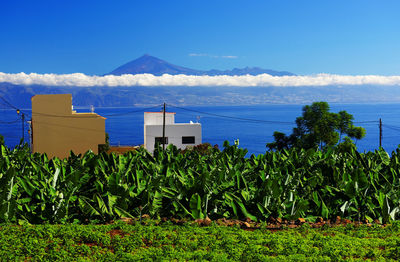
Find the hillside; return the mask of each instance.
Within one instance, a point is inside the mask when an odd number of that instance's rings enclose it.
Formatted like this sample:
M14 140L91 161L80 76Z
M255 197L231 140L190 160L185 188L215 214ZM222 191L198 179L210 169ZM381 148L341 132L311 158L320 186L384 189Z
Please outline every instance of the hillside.
M2 96L15 106L23 108L31 108L31 97L36 94L54 94L71 93L73 97L73 103L75 106L118 107L143 106L160 104L164 102L177 105L243 105L266 104L301 104L310 103L316 101L326 101L330 103L389 103L400 102L400 90L395 87L386 86L388 87L365 86L361 88L358 86L350 86L345 89L334 86L318 87L248 87L188 87L184 86L148 87L137 86L127 87L56 87L35 85L29 86L15 85L7 83L0 83L0 96Z

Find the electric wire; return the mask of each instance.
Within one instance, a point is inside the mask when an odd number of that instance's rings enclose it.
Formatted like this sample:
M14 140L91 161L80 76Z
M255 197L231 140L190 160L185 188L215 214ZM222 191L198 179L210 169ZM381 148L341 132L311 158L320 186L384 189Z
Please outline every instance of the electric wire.
M90 112L86 112L78 113L71 115L59 115L43 113L33 112L32 115L36 115L52 117L63 118L91 118L98 117L96 116L111 118L109 117L121 116L138 113L147 111L155 108L158 108L162 105L159 105L151 107L145 108L144 108L137 110L136 110L125 112L110 114L102 114L100 115L96 113L96 115L90 115L84 116L86 115L79 115L82 114L91 114Z
M198 113L203 114L209 115L217 117L230 119L243 121L252 122L262 123L275 124L288 124L292 125L296 123L294 122L275 121L269 120L265 120L253 119L237 117L224 115L212 113L204 112L197 110L185 108L180 107L172 105L168 105L168 106L179 109L189 111Z
M18 110L24 114L29 116L36 115L46 116L50 117L69 118L76 118L76 115L59 115L44 113L32 112L32 115L29 113L20 109L19 109L7 101L4 97L0 96L0 98L3 102L0 101L2 104L13 109ZM151 107L143 108L136 110L126 112L111 114L106 114L100 116L109 117L120 116L132 114L142 112L156 108L161 108L162 105L157 105ZM91 115L87 116L80 115L80 118L92 118L95 117ZM78 115L81 114L86 114L84 113L77 113Z
M0 99L5 103L2 103L2 104L12 108L16 110L18 110L18 108L13 105L6 100L3 96L0 96Z
M130 111L121 113L109 114L108 115L106 114L101 115L107 117L121 116L131 114L142 112L156 108L159 108L163 105L159 105L155 106L146 108L143 108L139 110Z
M296 122L278 121L268 120L254 119L238 117L224 115L206 112L201 111L193 109L186 108L180 107L174 105L168 104L168 106L179 109L192 112L197 113L213 116L217 117L243 121L263 123L276 124L293 124ZM104 114L101 116L107 117L120 116L132 114L149 110L156 108L161 108L163 105L157 105L155 106L127 112L111 114ZM19 110L25 114L30 116L30 114L26 112L19 109L7 101L4 97L0 96L0 99L5 103L1 103L16 110ZM55 117L67 118L76 117L74 116L63 116L51 114L43 113L32 113L35 115L39 115ZM372 120L370 121L356 121L352 123L358 124L373 123L380 123L376 120ZM87 117L90 118L94 116L79 116L83 118Z
M383 125L384 127L395 128L400 129L400 126L390 125L391 124L387 124Z
M379 123L379 121L377 120L372 120L370 121L356 121L352 123L357 124L362 124L375 123Z
M14 121L0 121L0 124L14 124L20 121L20 119L18 119Z
M2 101L0 101L0 104L8 108L9 108L11 107ZM14 109L13 107L12 109Z
M385 125L384 127L394 131L400 132L400 127L393 126L389 125Z
M387 139L400 138L400 135L396 135L398 136L385 136L382 138Z
M0 98L3 102L0 101L2 104L8 107L18 111L22 113L24 115L30 116L31 118L31 114L27 112L24 110L22 110L13 105L9 102L2 96L0 96Z
M278 121L257 119L238 117L220 114L208 112L187 108L177 106L168 104L168 106L185 111L209 116L201 116L201 118L223 118L229 120L233 120L249 122L257 123L274 124L288 124L292 125L296 123L294 122ZM128 115L143 112L157 108L161 109L162 105L157 105L152 107L142 108L138 110L134 110L126 112L117 113L111 114L106 114L100 115L108 118ZM22 114L30 116L31 114L23 110L19 109L6 100L3 96L0 96L0 104L4 106L15 110L19 110ZM70 118L76 118L76 115L70 115L63 116L51 114L41 113L33 113L33 115L40 115L53 117ZM355 124L375 124L380 122L376 120L371 120L369 121L358 121L352 122ZM400 126L388 125L384 125L384 127L394 131L400 132ZM1 121L0 119L0 124L14 124L22 120L18 119L13 121ZM96 131L93 129L76 127L65 125L58 125L66 128L87 129L85 130ZM93 116L82 116L82 115L78 118L93 118ZM182 114L189 115L193 115L193 114L181 112ZM35 122L42 124L49 124L51 123L39 122ZM396 138L396 136L389 136L385 138ZM25 119L25 123L29 124L29 121ZM180 138L178 137L170 137L173 138ZM258 151L253 152L259 153Z

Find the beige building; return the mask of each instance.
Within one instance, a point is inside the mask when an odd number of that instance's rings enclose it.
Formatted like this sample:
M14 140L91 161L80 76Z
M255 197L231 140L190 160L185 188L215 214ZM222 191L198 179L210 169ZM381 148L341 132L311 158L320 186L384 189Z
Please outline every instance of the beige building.
M76 154L87 152L89 149L98 154L98 144L105 144L105 118L95 113L76 113L72 107L72 94L57 94L55 95L36 95L32 97L32 152L46 153L50 157L56 156L60 158L64 158L69 156L71 150Z

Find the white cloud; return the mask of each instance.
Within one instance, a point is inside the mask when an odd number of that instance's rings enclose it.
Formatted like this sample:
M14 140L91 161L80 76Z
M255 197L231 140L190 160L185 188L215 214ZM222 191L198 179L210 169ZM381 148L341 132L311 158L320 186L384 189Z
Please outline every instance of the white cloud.
M222 58L234 59L238 58L238 56L228 55L226 56L219 56Z
M210 56L211 55L200 53L190 53L189 56L196 57Z
M238 56L232 55L214 55L203 53L190 53L189 56L194 57L206 57L217 58L234 59L238 58Z
M335 86L362 85L373 85L400 86L400 76L361 75L341 75L325 74L294 76L272 76L267 74L263 74L255 76L248 75L238 76L200 76L178 75L171 75L165 74L161 76L155 76L151 74L126 75L116 76L112 75L100 76L91 76L80 73L68 74L40 74L32 73L28 74L24 73L10 74L0 72L0 82L7 82L18 85L33 85L58 86L155 86L227 86L250 87L258 86L259 87L278 86L285 87L308 86L326 86L331 85Z

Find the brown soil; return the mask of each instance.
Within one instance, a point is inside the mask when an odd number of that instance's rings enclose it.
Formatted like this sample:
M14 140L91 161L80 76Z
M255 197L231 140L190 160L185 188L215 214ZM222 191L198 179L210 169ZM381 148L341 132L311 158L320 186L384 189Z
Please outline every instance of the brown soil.
M315 222L310 222L303 218L299 218L296 220L288 220L280 218L274 218L272 217L267 220L266 224L263 225L263 229L267 229L272 231L276 231L291 228L297 228L307 223L312 228L320 228L324 226L332 227L350 224L357 226L363 225L370 226L373 225L367 221L352 221L348 219L342 219L341 217L337 216L334 220L324 219L320 217L315 220ZM155 221L155 224L171 223L175 225L192 224L196 224L200 226L209 226L214 223L220 226L234 227L238 227L248 231L253 231L261 228L261 223L253 221L249 218L245 220L228 219L224 218L215 220L211 220L210 218L200 219L189 221L185 219L170 218L162 217L160 221ZM144 214L141 219L123 218L120 220L128 224L133 224L140 221L144 224L151 224L149 215ZM119 230L114 230L109 234L115 235L117 234L122 235L124 234ZM373 224L381 224L377 220Z

